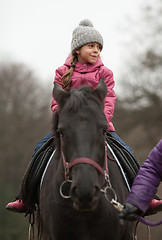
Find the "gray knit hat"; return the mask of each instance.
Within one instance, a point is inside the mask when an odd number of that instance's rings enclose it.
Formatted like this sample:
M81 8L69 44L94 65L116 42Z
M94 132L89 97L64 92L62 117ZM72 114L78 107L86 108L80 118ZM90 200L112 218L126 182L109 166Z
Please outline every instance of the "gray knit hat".
M92 42L96 42L100 44L103 48L103 39L101 35L98 31L93 28L93 25L91 21L87 19L85 19L80 22L78 27L75 28L72 35L71 48L71 52L72 52L80 47L81 47L86 44Z

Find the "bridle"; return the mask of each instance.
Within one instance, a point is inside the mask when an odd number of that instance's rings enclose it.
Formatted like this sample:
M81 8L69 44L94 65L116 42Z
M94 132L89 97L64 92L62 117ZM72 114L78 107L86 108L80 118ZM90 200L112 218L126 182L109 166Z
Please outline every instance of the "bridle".
M85 164L89 164L93 166L95 168L104 176L106 180L109 180L108 161L107 163L107 148L105 144L105 169L102 168L98 163L91 159L86 157L83 157L77 158L73 160L69 163L66 161L63 151L61 146L61 153L63 161L63 163L65 170L65 179L67 179L68 178L70 169L74 166L78 164L85 163Z
M105 182L103 186L101 187L100 191L103 192L107 200L110 202L107 195L108 191L109 190L113 192L115 201L117 200L117 196L111 184L109 174L108 163L107 146L105 141L105 155L104 168L103 168L95 161L89 158L85 157L76 158L69 163L66 161L63 150L62 145L62 140L60 137L61 143L61 154L65 171L65 181L63 181L60 187L60 193L63 198L70 198L70 195L67 195L69 196L63 194L63 188L64 184L69 183L71 184L72 182L73 181L69 179L69 173L71 168L79 164L88 164L94 167L100 173L104 176ZM115 160L111 158L109 158L112 160Z

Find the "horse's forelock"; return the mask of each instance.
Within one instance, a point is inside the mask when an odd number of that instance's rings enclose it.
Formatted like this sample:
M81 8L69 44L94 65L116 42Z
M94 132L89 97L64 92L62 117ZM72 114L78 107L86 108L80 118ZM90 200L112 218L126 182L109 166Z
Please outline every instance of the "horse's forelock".
M93 90L91 86L87 85L83 86L79 89L73 89L72 88L71 93L68 99L68 100L65 105L66 105L64 110L67 111L75 110L73 111L75 111L81 108L82 107L89 105L89 101L91 101L95 102L101 106L101 103L99 99L93 94Z
M92 94L92 90L90 86L85 86L81 87L78 91L78 89L72 89L71 92L70 96L66 104L66 107L65 107L67 111L71 110L75 110L73 111L80 109L80 108L85 106L88 101L88 100Z

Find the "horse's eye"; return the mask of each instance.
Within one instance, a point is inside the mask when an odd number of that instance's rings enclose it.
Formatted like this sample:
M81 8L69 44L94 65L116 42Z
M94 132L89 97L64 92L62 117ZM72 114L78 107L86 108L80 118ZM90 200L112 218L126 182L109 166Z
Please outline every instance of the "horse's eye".
M60 131L60 137L63 137L64 136L63 131Z
M105 127L103 130L103 135L105 135L107 131L107 129Z
M63 137L64 136L63 131L62 129L58 129L57 132L59 133L60 137Z

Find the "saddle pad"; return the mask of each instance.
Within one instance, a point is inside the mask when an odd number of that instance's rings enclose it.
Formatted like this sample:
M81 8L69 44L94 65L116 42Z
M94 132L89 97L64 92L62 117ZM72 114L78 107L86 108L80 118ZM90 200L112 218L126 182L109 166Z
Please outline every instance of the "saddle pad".
M106 140L114 152L120 163L126 176L130 186L131 187L140 167L140 165L139 163L131 153L120 143L115 139L108 133L107 134Z
M45 168L50 157L53 152L54 148L54 137L52 137L41 147L31 160L24 176L23 179L21 187L21 198L23 201L23 202L29 209L34 210L35 210L35 204L39 204L39 185Z

